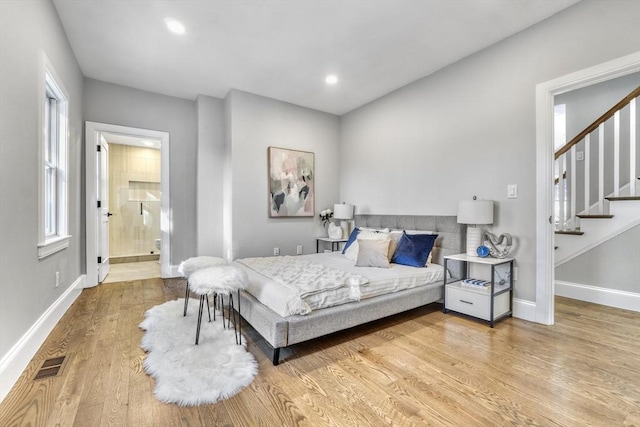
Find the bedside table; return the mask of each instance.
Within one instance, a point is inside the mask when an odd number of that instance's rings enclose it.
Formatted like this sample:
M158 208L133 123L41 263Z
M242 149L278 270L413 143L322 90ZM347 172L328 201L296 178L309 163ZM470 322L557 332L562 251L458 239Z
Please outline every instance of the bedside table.
M443 306L443 312L453 311L487 321L493 329L496 321L512 316L513 306L513 258L492 258L472 257L465 254L444 256L444 267L447 272L447 263L452 261L464 263L464 277L448 284L446 274L444 281L445 288ZM486 287L475 287L464 282L469 276L469 270L470 264L487 265L491 270L491 278ZM507 266L500 269L505 271L504 275L508 274L508 279L503 285L496 282L496 267Z
M332 243L331 244L331 248L332 252L340 249L340 243L344 243L347 242L347 239L334 239L327 237L319 237L317 238L316 239L316 252L319 253L319 248L320 242Z

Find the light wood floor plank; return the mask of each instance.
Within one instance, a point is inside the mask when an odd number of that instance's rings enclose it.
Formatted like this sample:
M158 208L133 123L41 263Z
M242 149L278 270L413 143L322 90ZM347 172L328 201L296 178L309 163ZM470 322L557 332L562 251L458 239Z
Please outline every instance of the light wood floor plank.
M128 426L135 426L144 427L149 425L149 414L153 413L152 409L154 398L152 393L154 382L144 371L143 364L145 356L145 352L140 348L140 340L142 339L143 333L138 326L142 321L144 317L144 313L147 309L141 299L134 299L130 309L131 323L129 326L130 331L129 344L130 351L129 358L129 397L127 413ZM131 286L135 294L141 295L141 284Z
M100 426L121 426L127 424L128 405L129 399L130 361L131 329L132 317L130 312L132 287L124 286L119 305L113 307L116 320L112 344L113 348L106 387L107 396L103 408Z
M105 291L105 295L110 295L109 303L105 303L106 311L101 313L97 323L96 332L97 344L95 348L95 352L91 360L90 371L87 377L87 384L84 389L80 407L94 407L99 403L103 404L103 411L105 402L109 397L111 390L109 386L111 383L110 373L113 355L115 351L115 340L120 308L125 286L116 286L111 284L101 286L112 287L111 292Z
M77 427L96 426L100 425L102 412L103 403L98 403L92 406L84 406L78 410L77 414L74 420L73 427Z

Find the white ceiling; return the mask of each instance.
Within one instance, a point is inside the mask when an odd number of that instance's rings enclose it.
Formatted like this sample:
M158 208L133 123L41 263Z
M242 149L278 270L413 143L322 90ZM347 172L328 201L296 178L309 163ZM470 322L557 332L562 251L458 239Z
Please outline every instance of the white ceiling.
M343 114L528 27L577 2L573 0L173 0L156 1L145 0L53 0L81 69L86 77L193 100L200 94L223 98L233 88L336 114ZM186 34L179 36L168 32L163 21L168 16L178 19L186 26ZM334 86L325 85L324 79L328 73L335 73L340 81Z

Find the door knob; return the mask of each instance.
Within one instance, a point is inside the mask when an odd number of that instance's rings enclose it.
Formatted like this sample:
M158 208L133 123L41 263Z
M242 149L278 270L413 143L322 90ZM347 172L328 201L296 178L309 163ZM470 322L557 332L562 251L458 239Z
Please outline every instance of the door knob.
M109 212L107 212L106 216L107 214L107 217L113 216L113 214Z

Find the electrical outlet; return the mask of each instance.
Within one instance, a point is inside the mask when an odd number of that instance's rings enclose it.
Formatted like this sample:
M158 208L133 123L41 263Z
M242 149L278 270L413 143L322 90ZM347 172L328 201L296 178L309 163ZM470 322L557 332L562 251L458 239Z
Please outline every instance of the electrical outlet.
M274 247L273 251L273 255L275 256L279 256L280 255L280 251L278 247Z
M59 287L60 281L60 274L61 273L57 272L55 274L55 288Z
M299 255L301 255L303 252L303 247L302 245L298 245L296 250L296 254Z

